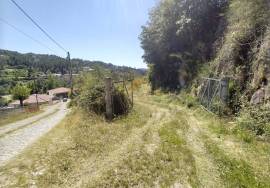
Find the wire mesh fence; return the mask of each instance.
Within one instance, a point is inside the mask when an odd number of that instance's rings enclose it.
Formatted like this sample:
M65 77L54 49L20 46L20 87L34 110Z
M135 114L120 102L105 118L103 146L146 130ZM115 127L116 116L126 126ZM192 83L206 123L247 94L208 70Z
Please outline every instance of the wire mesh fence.
M201 105L211 112L216 112L220 113L222 109L227 102L228 98L229 83L229 79L227 78L218 79L212 78L203 78L202 81L202 85L201 90L199 94L199 98Z

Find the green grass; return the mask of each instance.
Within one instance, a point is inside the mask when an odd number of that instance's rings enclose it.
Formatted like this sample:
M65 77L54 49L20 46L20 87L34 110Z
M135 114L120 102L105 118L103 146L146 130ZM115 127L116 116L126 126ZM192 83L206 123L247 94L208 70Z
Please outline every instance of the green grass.
M202 124L203 128L211 135L211 138L204 134L202 135L204 144L216 163L224 183L226 187L269 187L270 185L269 176L267 172L270 167L266 160L269 155L270 147L269 143L262 141L258 141L256 136L252 132L239 127L234 119L228 118L221 118L205 111L195 104L191 109L187 109L189 104L185 101L191 101L186 99L186 96L182 94L179 99L173 95L167 95L159 97L159 99L155 101L165 104L178 104L185 105L187 108L182 110L192 113ZM229 155L230 153L226 154L226 150L222 150L227 147L222 140L232 142L237 147L243 151L240 156Z
M29 113L31 112L21 112L13 113L11 114L0 118L0 127L8 124L13 123L17 121L19 121L33 116L43 113L41 112L45 112L42 110L38 110L40 111Z
M269 176L267 172L269 168L269 164L267 164L270 152L270 148L269 143L265 142L258 141L253 133L244 129L239 128L236 123L231 119L223 119L212 115L206 112L201 109L197 109L195 115L203 124L210 131L211 135L221 140L219 142L215 141L207 135L202 136L206 147L208 151L213 157L213 158L217 164L220 173L224 183L226 183L226 187L269 187L270 185ZM233 143L235 148L228 152L227 151L226 141L229 141L229 143ZM232 152L236 153L239 149L241 150L240 155L229 153Z
M269 179L265 179L255 173L253 169L246 161L242 160L238 160L227 155L226 155L224 151L217 147L215 143L210 140L205 135L205 143L206 147L210 153L211 153L218 166L219 172L220 172L225 184L226 184L226 187L242 187L251 188L262 187L260 188L269 187L270 183Z
M8 101L11 101L12 99L12 95L3 95L5 96L1 96Z
M107 171L99 178L88 183L86 187L155 187L157 184L161 187L167 187L175 185L179 182L180 184L185 186L190 185L193 187L198 187L198 182L194 160L191 152L187 147L184 134L181 134L188 124L184 121L179 121L175 119L163 125L164 126L157 131L160 138L159 146L156 148L153 154L149 154L146 148L147 144L151 143L152 132L146 132L143 139L147 142L131 148L126 158L115 167Z
M70 138L69 142L70 142L69 146L66 145L58 151L52 154L47 164L48 170L38 178L38 184L41 186L60 186L66 182L80 167L82 172L87 171L87 166L92 163L91 159L95 159L98 160L104 156L109 155L110 152L118 148L122 141L126 139L134 129L139 128L144 125L150 115L146 108L137 107L129 116L125 116L115 121L111 124L108 123L101 118L90 114L85 114L84 112L80 111L69 118L73 118L69 122L77 118L79 119L76 124L72 124L66 123L65 127L68 131L66 136ZM88 164L78 164L78 161L84 161Z
M59 125L16 159L0 170L0 183L9 187L31 187L35 181L35 186L40 187L151 187L159 186L164 187L207 187L207 182L225 187L269 187L269 156L270 146L265 142L259 142L255 140L250 141L236 135L244 134L240 129L238 133L234 133L236 124L227 122L231 119L221 119L195 106L188 108L186 104L181 104L183 99L171 94L161 94L157 96L141 95L140 97L136 96L135 108L129 115L120 117L110 124L102 118L76 109ZM208 164L210 168L204 169ZM204 156L200 156L203 152Z

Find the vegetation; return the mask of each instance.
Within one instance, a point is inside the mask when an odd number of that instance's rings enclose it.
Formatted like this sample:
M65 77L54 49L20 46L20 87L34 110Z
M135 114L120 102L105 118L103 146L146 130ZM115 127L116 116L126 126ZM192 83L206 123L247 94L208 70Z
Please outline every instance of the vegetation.
M194 106L190 109L183 105L181 99L185 102L184 95L166 94L148 95L145 84L137 91L135 99L136 103L135 108L130 114L109 124L100 117L77 108L58 126L16 159L1 168L1 177L0 181L2 186L28 187L34 185L40 187L152 187L156 186L165 187L175 186L192 187L269 187L269 157L270 146L268 142L259 141L255 139L247 143L243 138L238 136L244 130L239 130L237 135L233 130L234 124L228 123L228 120L219 118Z
M118 80L140 75L139 71L123 67L116 67L100 63L73 59L74 64L78 63L76 73L84 66L89 66L95 70L81 73L75 80L76 95L70 104L72 111L65 120L26 152L0 169L0 183L5 186L24 187L36 186L41 187L235 187L258 188L270 187L270 116L269 103L265 92L263 102L255 105L249 101L256 91L265 91L269 88L270 70L270 55L269 0L161 0L151 12L149 22L143 28L140 38L145 53L143 57L149 67L148 78L151 85L151 90L142 78L136 78L134 82L135 96L135 107L130 111L128 98L119 87L114 88L113 99L114 116L127 114L109 123L99 116L105 113L105 96L103 79L108 76ZM224 117L215 115L206 111L198 105L198 90L202 86L200 80L201 76L214 77L230 76L228 104L220 114L229 116ZM65 66L56 62L64 59L53 56L46 57L42 58L55 59L45 67L33 67L47 75L50 70L66 73ZM5 63L1 68L6 72L12 72L17 81L26 75L31 75L31 72L9 70L9 66L20 66L14 62L21 60L12 59L12 64L6 54L1 57ZM40 87L38 82L31 86L32 90L36 88L46 89L55 87L60 83L51 76L44 87ZM24 85L17 84L12 91L29 95L30 90ZM30 64L26 58L24 65ZM22 56L29 57L29 53Z
M93 112L99 115L105 115L106 110L105 95L105 89L104 82L105 74L107 73L96 71L91 72L93 73L86 73L81 76L80 77L75 84L81 89L77 91L78 96L75 98L73 104L76 103L78 104L76 105L82 108L88 112ZM123 89L123 88L113 86L112 98L113 104L113 112L115 117L126 114L129 112L130 108L130 103L128 97L125 93Z
M247 106L243 107L240 115L238 118L238 123L241 128L246 129L247 129L254 132L256 135L261 136L266 136L269 140L270 138L270 112L269 107L265 105L257 106L245 105Z
M186 87L196 75L197 67L204 62L209 61L213 54L213 45L220 35L223 28L219 23L223 20L224 12L227 6L227 0L215 1L217 0L205 0L201 1L191 0L186 1L172 0L162 0L150 14L149 23L144 27L140 38L145 53L143 57L150 68L149 79L153 89L161 88L164 89L180 89Z
M21 82L27 85L31 89L31 93L45 93L49 90L58 87L67 87L69 82L69 76L64 74L69 74L69 66L64 58L59 57L51 55L42 55L29 53L27 54L23 54L16 52L4 50L0 50L0 96L10 94L13 87L15 87L17 83ZM76 74L83 72L90 72L94 70L98 72L103 75L109 75L113 77L113 79L118 80L124 77L127 77L131 75L135 77L143 75L146 71L142 69L133 69L128 67L120 66L115 66L111 64L107 64L103 62L97 61L89 61L78 59L72 59L73 73Z
M5 98L1 97L0 98L0 108L1 106L5 106L9 103L8 102Z
M219 1L215 0L208 1L208 0L199 1L191 0L186 1L174 0L163 0L151 11L148 24L144 26L140 39L145 53L143 57L150 68L149 79L153 89L179 89L187 87L191 85L198 74L201 75L202 67L206 67L209 71L205 72L208 77L227 75L234 76L241 91L246 90L248 98L260 86L263 80L268 79L269 55L266 51L269 47L269 32L267 28L269 23L269 3L265 0L256 0L252 1L246 0ZM254 75L249 73L254 71Z
M253 130L258 135L265 134L269 128L268 117L269 105L260 104L255 107L248 107L251 105L246 105L258 89L264 88L265 94L264 100L266 104L270 94L266 94L270 87L269 83L270 77L270 56L268 52L270 47L269 18L270 12L268 0L233 0L229 1L205 0L200 1L192 0L183 1L179 0L161 0L149 15L149 22L144 26L140 37L142 46L145 52L143 57L149 67L149 80L153 90L161 89L166 91L170 90L175 91L187 89L189 91L188 106L192 106L194 95L198 95L200 90L203 86L201 81L201 77L214 77L221 78L225 76L230 77L229 94L228 103L222 106L222 111L213 104L212 110L221 115L234 115L239 116L241 127L249 130Z
M30 94L30 89L28 87L21 83L18 83L12 90L13 99L18 100L20 101L20 105L23 106L23 101L28 98L28 97Z
M44 111L42 110L38 110L40 111L32 112L24 112L26 111L20 112L13 112L8 115L3 115L2 113L0 120L0 127L8 124L12 123L32 117L42 113Z
M0 59L1 65L0 70L4 70L8 68L18 69L19 70L26 71L28 77L35 76L35 72L40 72L44 74L55 73L64 74L68 74L70 69L69 65L65 59L54 55L45 55L29 53L27 54L23 54L16 52L5 50L0 50ZM122 66L117 66L99 61L90 61L78 59L72 59L73 73L78 73L83 70L84 67L90 69L94 69L97 67L101 69L104 69L112 71L116 73L120 73L121 74L130 72L141 75L146 71L138 69L134 69L127 67Z

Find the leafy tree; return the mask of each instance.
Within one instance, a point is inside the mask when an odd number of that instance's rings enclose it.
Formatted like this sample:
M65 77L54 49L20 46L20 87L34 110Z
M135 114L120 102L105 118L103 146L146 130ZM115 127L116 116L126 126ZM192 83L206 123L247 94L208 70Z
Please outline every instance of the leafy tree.
M27 98L30 94L30 89L25 85L21 83L18 83L12 90L13 99L18 100L20 101L20 105L23 106L23 100L27 99Z
M161 0L159 4L150 12L149 21L146 26L143 26L141 35L140 36L142 48L144 49L144 53L143 57L145 61L150 67L149 79L153 89L160 88L171 90L179 89L186 86L186 85L196 73L197 65L208 61L213 53L213 44L216 40L218 36L220 21L227 5L227 0Z
M2 106L6 106L8 102L7 101L6 99L0 96L0 108Z
M48 90L53 89L60 86L59 85L59 84L57 79L51 75L49 75L47 81L46 86L47 84L47 88Z

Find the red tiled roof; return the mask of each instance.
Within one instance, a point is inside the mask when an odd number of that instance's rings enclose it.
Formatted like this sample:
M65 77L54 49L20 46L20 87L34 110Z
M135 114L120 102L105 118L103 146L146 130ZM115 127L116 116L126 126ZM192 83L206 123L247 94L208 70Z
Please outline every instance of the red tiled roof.
M69 93L71 90L68 88L60 87L62 88L58 88L50 90L47 92L54 94L58 94Z
M48 102L52 100L52 97L48 95L44 94L38 94L36 98L36 94L32 94L34 95L29 96L29 98L25 100L24 101L25 104L32 104L37 102L37 99L39 103L41 103Z

